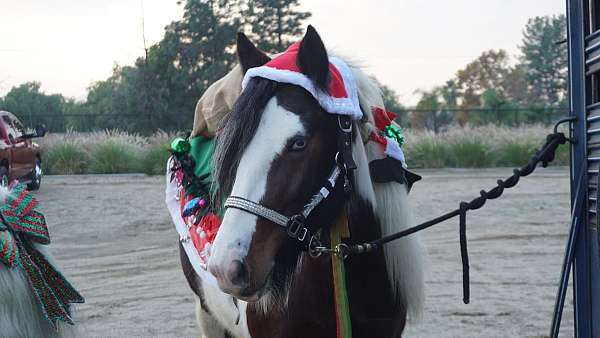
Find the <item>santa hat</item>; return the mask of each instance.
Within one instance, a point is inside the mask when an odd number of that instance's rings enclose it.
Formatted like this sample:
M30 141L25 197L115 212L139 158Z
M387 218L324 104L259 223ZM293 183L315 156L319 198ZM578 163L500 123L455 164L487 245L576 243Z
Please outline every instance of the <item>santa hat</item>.
M346 63L340 59L335 57L329 57L329 77L330 79L327 93L316 87L311 79L301 72L298 66L297 59L300 46L300 42L296 42L289 47L286 51L273 59L262 66L248 69L242 81L242 90L252 78L257 77L265 78L277 82L286 83L296 85L301 87L308 91L319 103L323 109L332 114L346 115L355 120L360 120L363 114L360 108L358 97L357 86L350 69Z

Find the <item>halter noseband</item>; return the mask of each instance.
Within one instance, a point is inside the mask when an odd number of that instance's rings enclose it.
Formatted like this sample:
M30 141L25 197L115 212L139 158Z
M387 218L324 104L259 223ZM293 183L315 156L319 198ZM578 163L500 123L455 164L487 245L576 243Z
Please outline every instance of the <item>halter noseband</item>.
M351 189L349 175L349 170L353 170L357 167L353 160L351 147L352 141L352 123L349 117L340 115L338 117L338 151L335 156L335 164L325 184L311 198L300 213L290 217L284 215L259 203L237 196L229 196L224 203L224 208L235 208L263 218L283 227L290 238L299 241L303 249L308 250L315 240L314 236L310 232L305 223L307 218L316 207L333 192L340 175L344 176L344 191L347 195Z

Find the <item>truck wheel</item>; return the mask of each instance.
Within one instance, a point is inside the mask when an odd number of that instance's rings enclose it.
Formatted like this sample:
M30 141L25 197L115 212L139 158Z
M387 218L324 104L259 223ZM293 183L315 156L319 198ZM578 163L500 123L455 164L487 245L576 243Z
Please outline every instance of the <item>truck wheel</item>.
M42 175L42 170L40 158L36 159L35 166L33 170L30 175L30 179L31 181L27 186L28 190L33 191L37 190L39 189L41 185Z
M8 171L6 167L2 166L1 168L0 166L0 186L6 188L9 186L9 180Z

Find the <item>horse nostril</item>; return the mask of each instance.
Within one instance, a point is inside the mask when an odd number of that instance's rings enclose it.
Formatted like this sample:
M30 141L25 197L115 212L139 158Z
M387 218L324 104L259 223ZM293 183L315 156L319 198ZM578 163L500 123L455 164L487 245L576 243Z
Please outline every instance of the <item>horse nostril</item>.
M239 260L233 260L230 264L227 270L226 275L229 280L233 285L237 286L241 286L248 283L248 274L246 266Z

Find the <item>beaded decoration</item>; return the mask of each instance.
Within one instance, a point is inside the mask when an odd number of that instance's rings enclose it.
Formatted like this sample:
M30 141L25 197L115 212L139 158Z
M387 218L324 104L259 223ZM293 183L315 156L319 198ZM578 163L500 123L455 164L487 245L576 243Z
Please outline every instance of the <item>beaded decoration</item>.
M187 236L182 240L191 240L198 254L204 269L209 259L212 244L220 226L221 220L211 203L210 192L212 181L211 182L212 163L199 163L208 172L200 175L196 174L197 164L192 155L192 147L189 139L177 138L171 143L172 160L171 173L171 182L175 181L180 188L179 199L181 216L187 227ZM215 140L204 140L206 148L196 149L206 152L210 152L208 144ZM213 155L205 153L205 160L210 159Z

